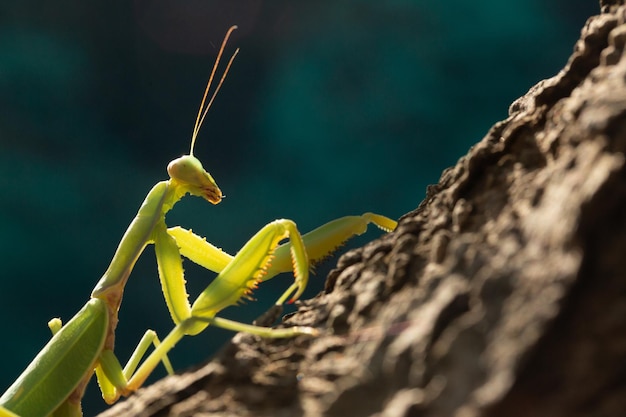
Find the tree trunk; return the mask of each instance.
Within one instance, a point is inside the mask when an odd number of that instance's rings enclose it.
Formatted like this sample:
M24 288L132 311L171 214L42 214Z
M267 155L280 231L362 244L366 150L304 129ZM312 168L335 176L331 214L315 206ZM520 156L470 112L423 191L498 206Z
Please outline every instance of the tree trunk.
M309 325L322 329L322 337L267 340L241 333L206 365L194 371L164 379L105 412L102 416L307 416L509 416L626 416L626 101L626 8L623 1L603 0L602 14L589 19L565 68L554 77L541 82L510 106L510 117L496 124L455 166L446 170L417 209L402 218L396 231L343 256L329 276L323 293L301 304L298 312L285 319L284 325Z

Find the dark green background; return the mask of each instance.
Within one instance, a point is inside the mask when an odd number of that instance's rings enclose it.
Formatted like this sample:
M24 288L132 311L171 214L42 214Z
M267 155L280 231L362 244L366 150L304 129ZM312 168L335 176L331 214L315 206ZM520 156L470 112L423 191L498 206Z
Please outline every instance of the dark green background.
M228 197L217 207L195 198L186 198L168 217L168 224L188 227L233 253L263 224L280 217L295 219L303 232L340 215L376 211L396 218L418 205L427 186L483 136L492 124L506 117L508 105L539 80L553 75L565 64L586 17L598 11L594 0L372 1L133 1L3 1L0 7L0 295L2 346L0 361L0 392L14 379L49 338L46 321L55 315L67 320L78 310L107 266L121 236L150 187L166 177L166 163L188 150L190 133L207 76L224 33L230 24L239 24L228 49L242 48L202 131L195 151ZM158 284L153 253L150 248L139 262L129 282L120 314L117 352L124 361L146 328L155 328L162 336L172 327ZM231 334L211 328L202 335L182 341L171 355L177 370L204 360ZM257 293L260 302L226 310L222 316L249 321L269 306L290 278L278 277L275 288ZM213 276L188 266L191 294L196 294ZM89 416L102 407L93 384L84 409ZM308 297L323 287L322 278L313 276Z

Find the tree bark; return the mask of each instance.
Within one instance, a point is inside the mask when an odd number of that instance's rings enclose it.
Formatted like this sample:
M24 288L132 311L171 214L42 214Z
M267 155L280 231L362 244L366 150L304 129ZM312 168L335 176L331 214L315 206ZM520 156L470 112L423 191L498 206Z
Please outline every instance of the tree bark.
M565 68L554 77L541 82L510 106L510 117L496 124L455 166L446 170L416 210L403 216L396 231L343 256L328 278L324 292L300 305L298 312L284 319L282 326L307 325L322 329L322 337L267 340L241 333L204 367L161 380L107 411L102 416L370 416L509 416L626 416L626 88L626 8L623 1L600 1L602 13L589 19Z

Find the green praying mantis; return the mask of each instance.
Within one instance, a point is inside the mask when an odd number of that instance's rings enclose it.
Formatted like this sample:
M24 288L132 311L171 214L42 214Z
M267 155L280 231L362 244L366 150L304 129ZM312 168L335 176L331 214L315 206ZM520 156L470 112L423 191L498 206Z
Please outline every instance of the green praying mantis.
M310 263L322 259L351 237L364 232L370 222L387 232L396 228L396 222L386 217L372 213L344 217L330 222L302 236L293 221L284 219L275 220L262 228L233 256L212 245L192 232L181 227L168 228L164 217L182 197L188 194L201 197L213 204L218 204L224 196L215 181L193 154L195 142L201 126L238 52L233 53L207 104L210 88L229 37L236 26L232 26L226 33L209 78L194 126L189 154L173 160L167 168L170 179L156 184L149 192L123 237L108 268L96 285L89 300L69 322L62 324L59 318L48 322L53 336L25 370L0 398L0 417L82 416L81 399L91 376L95 374L105 402L111 404L137 390L161 362L170 374L174 372L166 354L186 335L196 335L210 325L270 338L286 338L301 335L317 336L320 332L312 327L271 328L245 324L215 316L222 310L246 298L256 286L280 273L293 270L294 282L275 303L280 304L297 300L307 285ZM113 352L118 315L125 285L138 258L148 244L154 244L160 282L166 303L175 326L161 342L152 330L147 331L124 368ZM186 291L181 255L218 275L190 306ZM151 345L155 348L142 362Z

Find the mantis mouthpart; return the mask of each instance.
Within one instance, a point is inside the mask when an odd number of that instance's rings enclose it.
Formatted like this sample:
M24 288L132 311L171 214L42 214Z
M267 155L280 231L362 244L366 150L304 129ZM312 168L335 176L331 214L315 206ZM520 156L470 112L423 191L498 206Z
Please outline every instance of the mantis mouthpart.
M334 220L302 236L293 220L281 219L269 223L260 230L233 256L212 245L203 238L181 227L168 228L165 222L166 213L186 194L202 197L212 204L219 204L224 196L216 182L193 154L197 136L207 113L223 83L238 50L233 53L212 95L207 99L221 58L230 35L238 27L232 26L225 35L209 78L193 129L189 154L173 160L167 168L170 179L158 183L150 190L123 236L109 266L93 290L90 299L70 321L63 325L58 318L48 322L53 336L22 373L0 398L0 417L82 416L81 401L88 382L95 372L105 403L111 404L137 390L161 362L171 375L174 371L166 354L185 336L198 334L210 325L271 338L287 338L301 335L318 336L319 330L311 327L269 328L240 323L215 316L222 310L245 299L257 285L283 272L294 271L294 283L277 299L277 304L296 301L307 285L310 263L324 258L351 237L363 233L371 222L387 232L396 228L396 222L386 217L371 213ZM151 329L145 333L124 368L114 353L115 334L124 288L138 258L148 244L154 244L160 282L167 306L175 326L162 342ZM186 289L181 255L218 275L190 305ZM142 361L152 344L155 349ZM280 244L286 237L289 242Z

